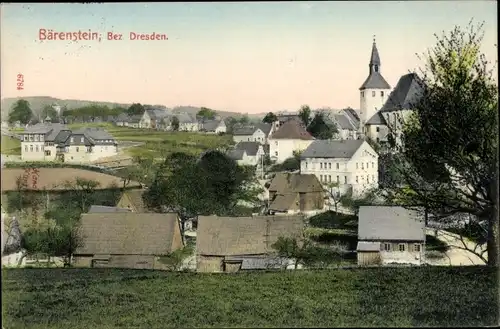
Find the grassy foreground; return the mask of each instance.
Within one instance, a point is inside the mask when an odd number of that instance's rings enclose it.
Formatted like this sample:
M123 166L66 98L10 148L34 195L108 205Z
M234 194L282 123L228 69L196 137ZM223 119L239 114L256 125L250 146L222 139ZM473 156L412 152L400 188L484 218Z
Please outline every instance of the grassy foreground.
M0 151L2 154L11 155L20 155L21 153L21 141L15 138L10 137L8 136L2 135L1 138L1 146Z
M125 327L129 328L206 327L314 327L377 326L476 326L491 325L497 321L497 309L496 270L486 267L422 267L418 268L380 268L320 271L289 271L283 272L224 274L206 274L107 269L4 269L2 277L2 316L5 328L108 328Z

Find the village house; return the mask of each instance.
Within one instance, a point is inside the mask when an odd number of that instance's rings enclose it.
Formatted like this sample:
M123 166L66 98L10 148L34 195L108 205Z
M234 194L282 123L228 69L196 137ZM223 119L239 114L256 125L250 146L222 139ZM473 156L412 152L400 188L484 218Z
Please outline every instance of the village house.
M350 140L358 139L359 122L359 118L355 110L351 109L345 109L333 115L333 120L335 124L338 131L336 138L341 140L352 139Z
M344 194L351 190L354 196L361 196L369 190L378 187L378 155L374 149L364 140L315 140L301 155L301 162L300 169L302 174L314 174L324 186L330 183L337 183L338 190L338 194Z
M325 195L323 187L315 175L311 174L287 173L277 173L270 183L269 189L269 211L273 214L284 214L313 213L324 209L324 199Z
M373 265L406 264L420 265L424 263L425 241L426 237L425 228L425 221L421 215L415 211L409 210L402 207L392 206L361 206L359 209L358 238L357 253L358 265Z
M98 128L85 128L73 131L61 124L51 123L41 123L27 128L20 134L22 139L21 144L21 159L24 161L56 161L76 163L89 163L97 160L101 158L113 156L118 154L118 148L117 143L113 137L106 131Z
M293 119L284 123L278 130L273 133L269 139L270 154L270 158L278 163L284 162L285 160L294 156L294 152L301 152L309 147L309 145L313 142L314 138L305 128L301 121Z
M179 131L187 131L196 132L200 130L201 123L200 125L200 123L196 117L188 113L179 113L173 115L178 118L179 124Z
M236 161L239 165L258 166L262 166L263 157L265 156L264 147L260 143L256 142L240 142L235 145L234 149L228 152L228 156Z
M96 213L82 214L79 230L82 242L75 252L73 260L76 266L85 267L108 267L142 269L167 269L166 265L162 262L162 258L177 250L183 248L183 241L180 230L178 217L176 213L135 213L111 212L107 213Z
M202 125L201 130L207 133L212 133L217 134L226 133L227 131L227 127L223 119L217 119L215 120L208 120L204 122L202 122Z
M233 130L233 139L235 143L244 142L257 142L264 145L268 144L268 140L273 130L273 125L265 123L258 123L258 124L240 127L235 127Z
M302 236L304 228L304 219L300 216L266 216L244 217L232 217L200 216L198 226L196 247L198 272L237 272L241 270L251 270L271 268L289 268L291 261L276 258L272 244L277 241L279 236L288 237Z
M139 128L154 129L158 129L161 124L162 119L170 115L169 111L165 109L158 109L150 108L145 110L143 114L139 123Z

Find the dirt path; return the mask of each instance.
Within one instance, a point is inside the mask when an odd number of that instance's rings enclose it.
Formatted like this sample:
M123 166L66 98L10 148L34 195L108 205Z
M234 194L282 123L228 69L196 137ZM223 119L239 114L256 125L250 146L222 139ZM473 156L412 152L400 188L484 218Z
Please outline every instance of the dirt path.
M427 232L426 234L434 236L448 245L449 249L442 259L428 259L427 262L432 265L450 265L454 266L467 265L485 265L484 261L476 255L465 250L459 248L464 247L464 242L468 248L473 249L477 245L472 241L463 237L463 243L459 235L443 230L435 230L427 227ZM476 248L479 252L485 249L485 244Z

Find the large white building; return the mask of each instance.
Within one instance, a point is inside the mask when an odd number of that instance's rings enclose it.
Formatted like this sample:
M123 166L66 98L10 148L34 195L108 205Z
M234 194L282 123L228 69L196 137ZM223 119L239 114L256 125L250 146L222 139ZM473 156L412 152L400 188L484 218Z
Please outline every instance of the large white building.
M369 190L378 187L378 155L372 147L365 141L361 140L315 140L301 155L301 164L300 171L304 174L314 174L324 186L330 183L338 183L338 193L343 194L352 189L352 195L359 198Z
M106 131L98 128L86 128L72 131L64 125L57 123L41 123L27 128L21 134L22 138L21 145L21 159L24 161L58 161L76 163L90 163L101 158L113 156L118 154L118 148L117 143L113 137Z

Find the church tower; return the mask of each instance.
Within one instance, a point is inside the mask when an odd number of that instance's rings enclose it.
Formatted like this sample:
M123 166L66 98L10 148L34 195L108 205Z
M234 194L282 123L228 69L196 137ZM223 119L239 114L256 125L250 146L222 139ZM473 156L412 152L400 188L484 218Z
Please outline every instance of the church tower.
M386 81L381 74L381 63L379 53L376 45L375 36L374 36L369 66L369 74L367 78L359 89L360 91L360 134L366 135L365 124L371 118L380 110L386 101L389 95L391 87Z

